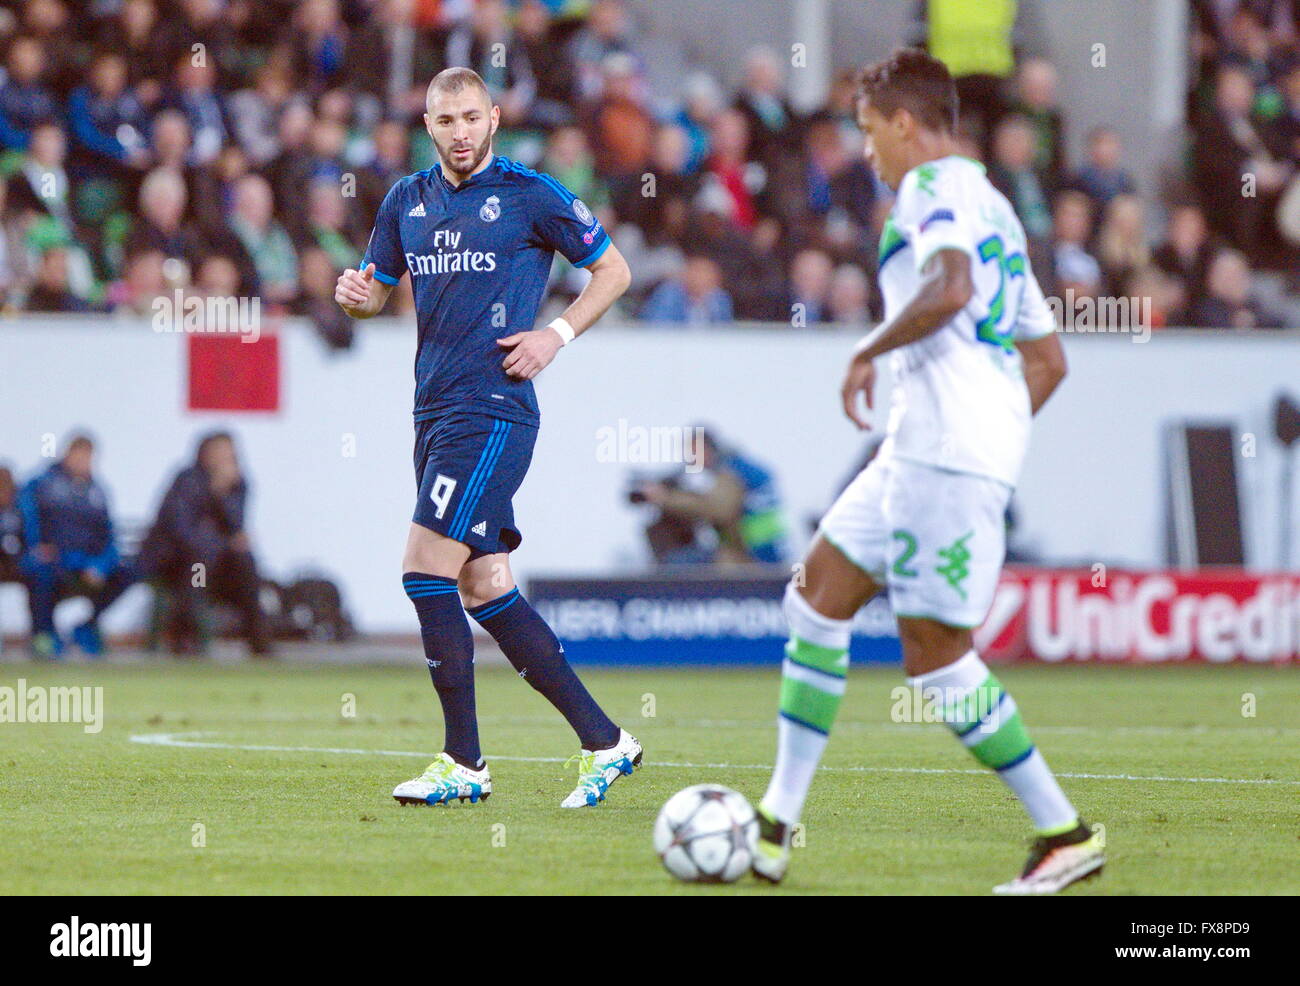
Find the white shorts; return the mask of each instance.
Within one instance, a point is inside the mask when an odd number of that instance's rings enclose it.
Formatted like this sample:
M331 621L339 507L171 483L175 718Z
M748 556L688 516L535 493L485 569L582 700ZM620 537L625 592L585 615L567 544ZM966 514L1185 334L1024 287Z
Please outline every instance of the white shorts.
M895 616L929 618L952 626L975 627L984 621L995 592L1005 552L1005 514L1012 488L991 478L945 470L889 456L874 459L841 494L821 522L820 534L887 590Z

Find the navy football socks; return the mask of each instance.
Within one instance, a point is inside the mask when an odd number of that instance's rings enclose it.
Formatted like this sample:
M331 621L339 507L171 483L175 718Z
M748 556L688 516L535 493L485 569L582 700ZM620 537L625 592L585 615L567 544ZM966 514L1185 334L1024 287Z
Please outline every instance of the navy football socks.
M565 659L562 646L551 629L522 596L516 587L503 596L466 611L494 638L518 673L562 714L577 734L583 748L589 750L607 749L618 742L620 731L596 703Z
M429 574L408 572L403 575L403 585L417 612L427 664L443 709L445 728L444 750L457 762L472 769L479 769L483 764L478 735L475 704L472 634L459 597L456 580Z

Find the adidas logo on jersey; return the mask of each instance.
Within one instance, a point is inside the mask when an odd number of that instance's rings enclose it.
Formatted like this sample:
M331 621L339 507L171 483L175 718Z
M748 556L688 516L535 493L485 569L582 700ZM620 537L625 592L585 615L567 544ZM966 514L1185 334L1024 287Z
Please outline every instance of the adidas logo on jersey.
M423 202L420 202L419 204L408 212L408 217L425 217L427 214Z
M473 534L480 536L486 536L486 521L481 521L471 529Z

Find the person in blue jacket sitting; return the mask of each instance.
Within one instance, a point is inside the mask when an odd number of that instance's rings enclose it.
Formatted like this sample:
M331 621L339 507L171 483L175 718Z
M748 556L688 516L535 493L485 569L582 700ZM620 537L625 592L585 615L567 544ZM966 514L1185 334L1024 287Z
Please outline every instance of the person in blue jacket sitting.
M58 600L75 595L85 596L93 604L90 618L74 630L73 640L86 655L102 654L103 646L98 623L100 616L134 581L132 567L119 557L105 488L93 476L94 443L88 435L80 434L72 437L62 458L26 484L18 500L23 519L25 551L20 567L28 585L33 651L37 657L57 657L65 646L52 621Z

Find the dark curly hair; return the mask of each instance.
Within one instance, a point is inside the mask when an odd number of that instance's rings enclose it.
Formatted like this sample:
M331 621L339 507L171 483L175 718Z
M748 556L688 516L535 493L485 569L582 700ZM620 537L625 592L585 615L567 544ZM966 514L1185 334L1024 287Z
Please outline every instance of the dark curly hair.
M958 99L954 82L946 66L928 53L916 48L901 48L895 50L890 56L863 69L858 77L858 99L867 101L886 117L891 117L898 109L906 109L923 126L931 130L954 133L957 125Z

